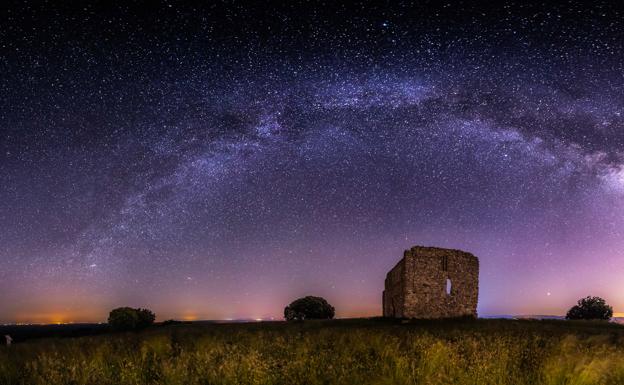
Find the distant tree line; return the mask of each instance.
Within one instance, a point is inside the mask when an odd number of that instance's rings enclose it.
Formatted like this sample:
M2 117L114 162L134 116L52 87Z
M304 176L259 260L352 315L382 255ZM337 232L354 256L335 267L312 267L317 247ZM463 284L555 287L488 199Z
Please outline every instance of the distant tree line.
M299 321L317 319L333 319L335 315L335 308L331 305L323 297L307 296L295 300L285 307L284 312L284 318L288 321ZM155 315L151 310L142 308L120 307L111 311L108 319L108 323L113 330L123 331L143 329L153 324L155 320ZM609 320L613 315L613 310L602 297L588 296L579 300L576 305L569 309L566 315L566 319L571 320ZM165 325L170 325L181 323L181 321L169 320L162 323Z
M335 315L335 308L331 305L323 297L307 296L298 299L290 303L284 310L284 318L288 321L299 321L315 319L333 319ZM112 330L123 331L138 330L146 328L154 323L156 316L151 310L142 308L120 307L114 309L109 313L108 324ZM171 320L163 321L163 325L172 325L182 323L181 321Z

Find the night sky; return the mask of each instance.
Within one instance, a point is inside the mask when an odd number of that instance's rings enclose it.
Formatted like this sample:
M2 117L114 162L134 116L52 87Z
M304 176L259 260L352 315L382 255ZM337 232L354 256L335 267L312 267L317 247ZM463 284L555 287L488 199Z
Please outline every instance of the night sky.
M336 2L277 5L231 1L194 6L165 1L155 4L122 2L115 7L99 2L72 5L15 3L0 10L0 322L104 321L110 309L126 305L153 309L160 319L281 319L284 306L301 295L321 295L334 305L338 317L380 315L384 276L413 244L469 250L481 259L479 314L563 314L580 296L602 295L619 312L624 312L624 12L605 2L583 7L574 1L560 6L527 3L397 2L343 6Z

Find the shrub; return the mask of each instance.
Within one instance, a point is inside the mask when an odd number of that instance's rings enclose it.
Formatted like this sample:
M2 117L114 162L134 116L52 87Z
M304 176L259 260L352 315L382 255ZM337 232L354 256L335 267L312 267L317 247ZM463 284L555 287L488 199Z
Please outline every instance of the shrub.
M185 323L182 321L171 319L170 319L162 322L162 325L164 326L171 325L175 325L181 324Z
M287 321L311 319L332 319L335 314L335 310L323 297L305 296L307 297L300 298L294 301L284 309L284 316Z
M122 331L142 329L154 323L155 318L155 314L147 309L136 309L128 307L121 307L112 310L109 314L108 321L109 326L114 330Z
M155 314L151 311L148 309L138 308L140 309L136 309L137 315L138 317L137 328L142 329L140 328L145 328L153 324L155 320Z
M138 321L138 315L134 308L127 307L121 307L112 310L109 314L108 323L111 328L115 330L131 330L135 329Z
M589 296L579 300L576 305L569 309L566 315L566 319L574 320L578 320L582 319L587 320L609 320L613 314L613 310L611 306L607 305L605 300L599 297L593 297Z

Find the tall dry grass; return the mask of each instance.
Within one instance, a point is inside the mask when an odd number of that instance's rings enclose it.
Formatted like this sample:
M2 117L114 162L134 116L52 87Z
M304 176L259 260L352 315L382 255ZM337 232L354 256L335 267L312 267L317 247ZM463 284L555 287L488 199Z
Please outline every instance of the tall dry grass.
M545 321L505 321L497 320L414 322L406 324L388 321L352 320L348 321L230 325L180 325L153 328L140 333L112 334L90 337L36 340L0 349L0 384L112 384L177 384L181 385L204 384L471 384L624 384L624 328L607 324Z

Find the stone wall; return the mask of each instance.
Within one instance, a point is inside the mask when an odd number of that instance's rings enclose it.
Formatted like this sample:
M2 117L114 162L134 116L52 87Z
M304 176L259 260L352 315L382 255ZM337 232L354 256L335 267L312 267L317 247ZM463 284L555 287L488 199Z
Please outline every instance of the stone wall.
M383 293L383 315L386 317L403 317L403 308L405 297L405 258L399 261L395 266L387 275L385 281L385 289Z
M469 253L458 250L416 246L404 252L404 256L386 276L385 287L383 294L383 315L387 317L410 318L441 318L467 316L477 316L479 262L477 257Z

